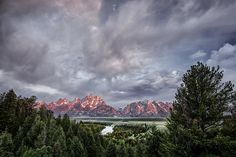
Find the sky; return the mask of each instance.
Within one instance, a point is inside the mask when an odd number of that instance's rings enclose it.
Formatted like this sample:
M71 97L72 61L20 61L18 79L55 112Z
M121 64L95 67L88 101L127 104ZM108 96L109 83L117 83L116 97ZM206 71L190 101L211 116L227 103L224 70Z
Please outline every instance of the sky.
M173 101L177 87L180 85L182 76L192 65L200 61L211 66L219 65L224 72L224 81L231 81L236 84L236 0L230 0L103 0L4 0L0 0L0 93L13 88L19 95L26 96L36 95L39 100L50 102L62 97L72 99L76 97L83 97L91 94L100 96L109 104L115 107L123 106L130 102L148 99L152 100Z

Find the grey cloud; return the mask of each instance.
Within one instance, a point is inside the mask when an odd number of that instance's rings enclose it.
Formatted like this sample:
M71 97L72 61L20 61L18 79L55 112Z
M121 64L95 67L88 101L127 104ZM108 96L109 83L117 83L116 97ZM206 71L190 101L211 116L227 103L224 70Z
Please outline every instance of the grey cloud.
M214 50L212 51L210 56L209 59L206 60L206 63L212 66L216 66L219 65L224 71L224 80L227 81L232 81L235 85L236 83L236 79L235 75L236 67L236 45L232 45L227 43L217 50Z
M216 64L220 65L224 68L231 69L236 67L236 45L232 45L227 43L228 44L226 44L218 50L216 50L212 51L212 53L210 57L211 58L207 60L207 63L211 65L216 65Z
M210 1L206 3L205 1L187 1L183 0L175 2L173 1L160 1L156 2L152 1L129 1L120 5L119 10L109 16L103 25L98 25L89 37L84 47L85 58L86 66L92 73L96 73L102 77L114 77L129 72L131 72L142 67L146 64L150 63L150 58L158 59L167 54L171 56L174 52L180 55L188 56L189 51L197 51L200 49L216 48L219 44L234 35L230 33L235 31L236 22L232 16L233 13L236 7L234 2ZM156 10L166 8L167 16L163 16L161 13L155 12L151 9L154 5ZM152 64L155 59L151 59Z
M48 100L66 96L70 97L81 96L91 93L100 95L112 103L123 102L140 98L153 98L174 99L174 90L180 82L180 74L175 72L185 69L200 57L206 58L210 56L215 61L228 67L236 65L227 65L222 61L218 61L219 56L211 54L211 50L218 49L224 42L232 39L235 35L236 21L234 17L236 6L236 2L232 0L227 1L217 0L181 0L177 1L173 0L120 0L40 0L5 0L0 2L0 70L9 74L7 79L0 78L1 90L8 88L16 88L20 91L21 83L30 88L21 90L26 94L34 93L42 99L46 98ZM54 89L50 94L42 93L47 89ZM194 53L200 50L207 53ZM193 60L188 58L192 55Z
M146 99L156 99L167 100L171 101L172 100L177 87L179 86L181 79L182 72L172 71L161 71L163 72L155 71L150 71L143 74L141 74L131 75L134 77L128 76L127 76L123 78L118 78L112 81L116 82L112 85L112 90L109 96L113 98L113 102L114 100L118 101L123 100L128 100L132 101ZM166 93L168 90L168 94Z
M208 54L205 52L200 50L195 53L191 55L190 56L191 59L200 59L206 56Z

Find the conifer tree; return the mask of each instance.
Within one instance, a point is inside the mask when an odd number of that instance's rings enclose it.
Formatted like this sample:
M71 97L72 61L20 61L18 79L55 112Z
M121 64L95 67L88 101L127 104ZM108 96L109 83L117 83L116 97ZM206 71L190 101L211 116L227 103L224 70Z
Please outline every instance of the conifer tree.
M114 143L110 142L109 143L106 150L106 157L116 157L117 152L116 149L116 145Z
M15 155L12 153L13 149L13 143L11 134L7 133L8 132L4 132L0 134L0 157L12 157Z
M62 128L62 127L59 126L55 133L54 133L53 137L53 141L55 141L53 147L54 152L54 156L59 157L64 156L65 153L67 148L66 145L66 139L65 134Z
M61 120L61 125L65 133L67 132L70 126L70 119L68 115L66 113L63 117L62 122Z
M118 148L117 146L117 153L116 151L117 157L126 157L127 155L125 146L122 142L122 144L119 144Z
M24 136L23 128L21 127L19 127L18 131L14 139L14 151L16 152L18 150L22 143Z
M16 115L17 101L17 97L14 91L13 90L9 90L7 93L1 96L0 111L0 131L4 131L7 127L7 129L11 134L15 134L18 129L16 125L16 118L15 113Z
M235 135L236 131L236 102L234 102L230 108L229 110L230 114L225 117L223 125L224 125L223 130L223 134L226 136L230 137L229 146L229 148L227 154L231 154L231 156L236 156L236 133Z
M162 151L161 145L164 137L164 134L160 132L160 131L155 128L152 129L152 134L149 138L148 136L147 143L147 148L146 155L149 157L158 157L162 156L161 153L162 155L161 151Z
M127 148L127 157L134 157L135 153L133 147L129 146Z
M85 157L86 155L84 148L81 142L78 137L74 136L71 140L70 137L68 140L70 141L68 142L69 144L67 147L67 152L68 156L73 157L79 157L77 156L81 157Z
M45 137L39 137L45 134L45 127L46 127L45 123L41 120L40 116L36 116L34 123L33 122L32 126L27 134L27 141L26 139L27 145L32 146L34 146L34 148L38 148L39 144L41 148L42 144L43 146L45 142Z
M235 101L235 93L233 90L233 84L230 82L222 83L223 76L223 72L219 70L219 67L210 67L198 62L197 64L192 66L183 77L183 82L177 90L173 106L167 126L169 131L169 136L171 145L169 145L169 149L172 156L189 156L203 156L212 155L225 156L229 156L229 154L224 154L227 144L228 138L221 135L222 123L224 119L224 114L227 110L228 106Z
M58 126L61 126L56 124L56 120L52 118L50 118L50 119L47 126L47 133L46 137L47 135L46 144L47 145L53 146L53 145L55 141L54 137L56 137L54 135L56 131Z

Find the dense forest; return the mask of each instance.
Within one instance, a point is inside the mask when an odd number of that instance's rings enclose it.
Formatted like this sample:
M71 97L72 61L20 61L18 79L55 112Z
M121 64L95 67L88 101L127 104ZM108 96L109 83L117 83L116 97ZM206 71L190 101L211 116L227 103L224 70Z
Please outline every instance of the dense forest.
M97 124L91 124L73 121L66 115L55 117L52 112L42 108L38 110L33 109L36 99L35 95L29 98L17 96L13 90L0 94L0 157L12 157L16 156L25 157L120 157L160 157L217 157L230 157L236 156L236 94L234 90L234 85L230 82L222 82L223 76L223 72L217 67L210 67L201 63L198 63L190 68L183 76L182 80L183 82L177 90L170 115L167 120L167 125L165 130L159 130L155 127L140 126L134 127L119 127L111 134L103 136L99 133L104 126Z

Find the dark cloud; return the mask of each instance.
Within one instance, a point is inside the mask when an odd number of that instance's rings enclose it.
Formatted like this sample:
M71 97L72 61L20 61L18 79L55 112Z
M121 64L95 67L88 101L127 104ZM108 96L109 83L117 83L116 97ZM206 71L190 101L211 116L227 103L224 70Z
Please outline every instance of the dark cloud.
M0 87L2 91L8 88L14 88L23 95L33 94L49 101L59 97L67 97L84 96L89 93L98 94L111 103L118 104L137 99L159 99L172 100L176 89L180 82L182 73L192 64L198 60L205 61L211 65L220 64L227 72L235 68L234 53L230 51L235 43L236 21L234 17L236 8L236 1L232 0L225 1L221 0L149 0L49 0L1 0L0 5ZM223 46L224 43L230 43Z

